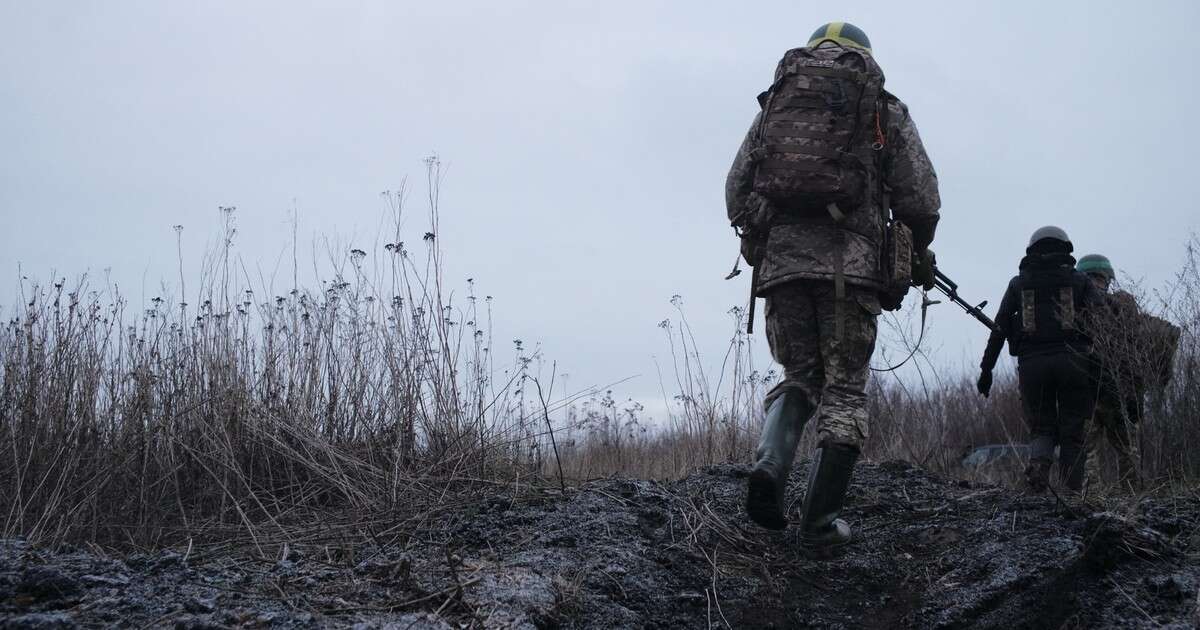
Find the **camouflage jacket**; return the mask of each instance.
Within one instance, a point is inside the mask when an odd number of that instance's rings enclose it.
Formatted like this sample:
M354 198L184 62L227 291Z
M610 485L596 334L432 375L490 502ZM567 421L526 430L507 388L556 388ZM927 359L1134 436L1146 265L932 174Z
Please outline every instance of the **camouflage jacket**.
M761 112L756 117L736 156L726 181L726 202L728 215L731 221L747 212L768 217L764 220L771 224L759 261L747 261L760 265L758 290L761 296L774 287L795 280L833 280L836 250L841 247L845 282L877 289L881 287L882 275L880 255L883 241L880 190L877 173L871 173L871 193L862 207L848 211L842 224L774 224L769 217L779 211L753 192L754 166L751 153L760 143L758 134ZM883 183L888 191L893 216L905 222L913 231L915 248L920 252L932 242L939 215L940 200L936 174L905 105L893 95L884 92L889 112L881 166Z

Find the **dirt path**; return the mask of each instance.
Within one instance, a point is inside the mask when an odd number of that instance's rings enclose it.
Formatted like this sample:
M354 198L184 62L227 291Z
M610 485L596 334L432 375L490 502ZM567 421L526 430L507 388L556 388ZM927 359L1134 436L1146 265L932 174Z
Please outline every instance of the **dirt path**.
M714 466L673 484L631 480L599 480L562 495L545 489L498 495L476 505L444 514L421 540L390 537L385 544L348 549L310 544L290 548L285 559L270 561L162 553L111 559L83 551L46 552L12 542L0 544L0 628L135 627L307 627L420 628L475 627L784 628L927 628L1194 627L1200 620L1200 498L1146 499L1120 513L1083 505L1066 512L1052 497L1029 497L995 487L941 479L903 463L859 466L846 514L855 526L857 541L830 560L811 560L798 553L793 532L769 532L748 524L741 512L745 467ZM806 471L803 464L793 473L793 499L798 505Z

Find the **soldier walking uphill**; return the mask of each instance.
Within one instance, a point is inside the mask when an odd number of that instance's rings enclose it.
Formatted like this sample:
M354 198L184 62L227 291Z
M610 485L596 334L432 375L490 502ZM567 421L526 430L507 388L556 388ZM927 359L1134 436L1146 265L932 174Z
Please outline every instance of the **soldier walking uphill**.
M1100 305L1102 298L1087 276L1076 270L1072 243L1064 230L1049 225L1034 232L1019 267L1020 273L1012 278L1003 297L995 320L997 327L989 339L982 361L978 391L988 397L992 383L992 372L1004 343L1008 340L1010 353L1018 358L1018 379L1024 414L1031 433L1031 461L1025 473L1031 491L1042 492L1048 487L1055 446L1060 448L1060 474L1067 488L1077 493L1082 490L1084 470L1084 430L1094 406L1093 369L1089 356L1090 342L1083 325L1086 317Z
M1080 258L1076 269L1086 274L1104 298L1104 308L1099 309L1089 321L1093 344L1092 353L1099 369L1096 406L1086 437L1087 465L1087 482L1090 489L1100 482L1098 453L1106 436L1115 451L1120 485L1136 489L1141 486L1134 443L1130 438L1130 427L1140 422L1143 416L1145 397L1151 389L1165 387L1171 377L1180 330L1171 324L1142 310L1134 296L1127 292L1110 290L1115 277L1111 263L1105 256L1094 254Z
M1133 364L1133 357L1121 356L1116 352L1104 352L1113 345L1098 339L1093 351L1099 367L1096 405L1085 436L1086 466L1086 478L1090 488L1100 480L1098 452L1106 438L1115 451L1120 482L1140 486L1128 424L1140 421L1145 383ZM1093 254L1081 258L1075 269L1086 274L1096 288L1105 298L1105 307L1093 319L1096 335L1126 336L1140 321L1140 311L1133 296L1125 292L1109 292L1115 274L1110 261L1102 255Z
M818 29L806 46L788 51L778 65L772 87L758 97L761 107L728 173L726 192L729 219L741 231L743 256L755 267L756 295L766 298L766 329L773 358L783 366L784 378L766 397L766 417L747 494L747 515L765 528L784 529L787 524L785 487L803 427L815 414L819 438L802 509L801 543L810 549L848 543L851 528L839 517L854 465L869 431L865 388L881 307L898 308L898 296L887 292L882 254L886 235L895 231L887 209L908 226L915 251L924 253L920 284L932 286L932 254L926 251L934 236L940 202L936 176L905 105L883 89L883 76L864 33L850 24L832 23Z

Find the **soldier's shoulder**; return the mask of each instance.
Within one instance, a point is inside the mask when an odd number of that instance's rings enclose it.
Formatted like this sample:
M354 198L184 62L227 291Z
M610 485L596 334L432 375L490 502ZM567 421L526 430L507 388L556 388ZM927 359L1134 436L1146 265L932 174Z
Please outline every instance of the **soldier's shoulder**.
M884 90L883 95L890 112L895 120L901 120L907 118L909 115L908 107L905 103L891 92Z

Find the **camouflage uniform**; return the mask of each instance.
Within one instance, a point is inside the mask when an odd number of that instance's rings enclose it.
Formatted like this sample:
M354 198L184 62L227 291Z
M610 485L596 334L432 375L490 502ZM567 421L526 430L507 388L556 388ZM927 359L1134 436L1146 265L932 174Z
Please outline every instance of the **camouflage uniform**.
M1139 368L1135 353L1147 352L1139 338L1143 315L1135 297L1126 292L1118 291L1105 295L1106 308L1097 310L1095 318L1090 324L1095 342L1093 350L1098 367L1097 397L1095 409L1088 428L1085 442L1086 456L1086 476L1089 486L1098 482L1101 477L1098 453L1106 437L1116 454L1120 481L1138 484L1135 446L1130 435L1130 428L1141 420L1142 412L1142 401L1147 388L1147 383Z
M836 442L860 447L868 434L864 391L876 335L876 316L881 312L877 293L882 287L881 250L885 235L879 190L886 189L893 215L912 229L916 251L923 251L933 240L940 204L936 175L905 104L885 91L888 110L886 135L881 164L883 182L873 181L880 173L871 172L870 193L861 207L846 210L842 222L818 219L801 224L777 222L782 213L753 192L754 166L751 152L761 143L758 134L761 112L754 120L729 172L726 187L727 212L731 220L746 214L761 217L755 221L771 226L758 260L752 260L759 274L758 296L767 298L766 314L768 339L774 359L783 366L785 377L767 397L767 407L784 389L800 390L813 405L820 403L818 432ZM833 289L839 254L846 286L845 298L839 308ZM842 339L836 339L836 320L839 309L842 317Z
M815 222L804 224L778 224L771 227L760 267L759 295L764 296L774 288L794 280L834 280L837 251L842 251L846 282L876 289L881 288L880 254L883 231L878 195L872 193L864 206L849 212L841 224ZM936 175L905 105L892 95L885 93L889 109L887 140L883 155L884 184L888 189L892 214L914 230L914 249L921 251L932 242L939 215L940 200ZM726 187L727 210L731 221L751 207L751 215L759 212L755 206L766 203L752 192L754 169L751 153L759 143L757 136L761 113L755 118L729 172ZM777 212L767 206L765 222L770 222ZM871 182L872 191L878 191L878 182Z
M1130 426L1139 420L1141 403L1139 398L1129 398L1123 401L1113 392L1102 389L1097 400L1092 418L1088 428L1085 441L1086 457L1086 477L1089 487L1098 482L1101 477L1098 453L1106 438L1116 453L1119 477L1121 481L1138 485L1136 444L1131 440Z
M846 299L852 307L845 310L841 339L835 335L836 317L834 287L831 282L801 280L781 285L771 291L766 300L766 333L773 357L784 369L784 379L769 395L768 405L783 388L794 388L803 393L811 409L821 408L818 426L819 440L862 446L869 433L865 390L869 362L874 350L877 330L876 317L880 312L879 299L874 289L853 285L847 286Z

